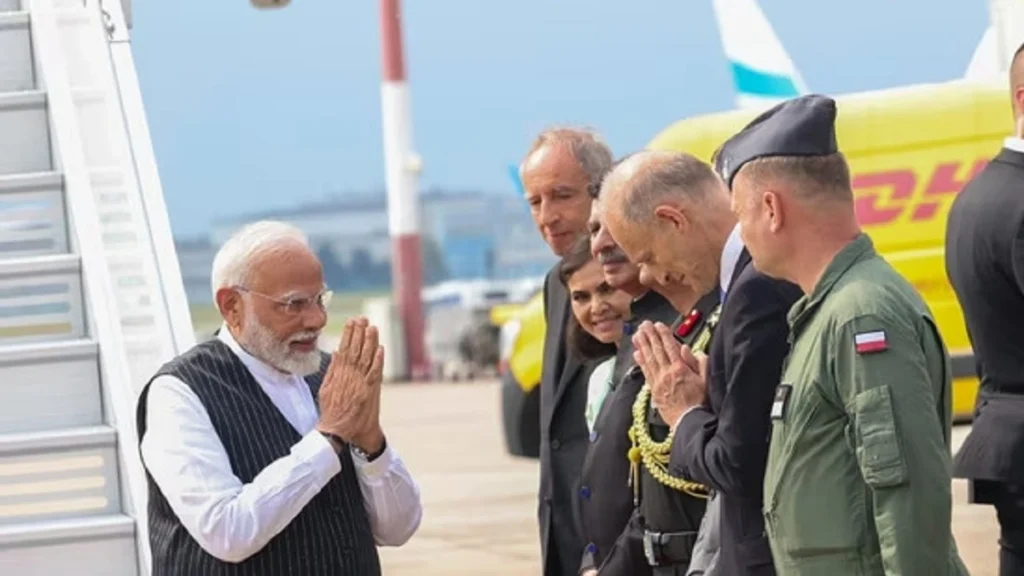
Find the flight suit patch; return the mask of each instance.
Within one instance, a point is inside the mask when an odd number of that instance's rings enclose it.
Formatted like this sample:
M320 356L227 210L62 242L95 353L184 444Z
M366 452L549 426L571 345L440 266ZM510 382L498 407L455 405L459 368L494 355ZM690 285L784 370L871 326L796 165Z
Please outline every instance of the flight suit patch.
M859 333L855 334L855 349L858 354L868 354L881 352L887 350L887 341L885 332L881 330Z
M785 415L792 386L788 384L781 384L777 386L773 403L771 409L771 420L782 420Z

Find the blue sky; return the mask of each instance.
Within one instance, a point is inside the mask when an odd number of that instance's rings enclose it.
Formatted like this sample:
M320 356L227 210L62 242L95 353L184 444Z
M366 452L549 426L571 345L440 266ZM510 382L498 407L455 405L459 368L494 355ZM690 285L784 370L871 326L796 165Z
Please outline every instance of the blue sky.
M294 0L285 10L256 11L247 0L134 2L133 49L172 225L177 236L204 234L212 220L382 187L383 164L380 128L380 56L377 1ZM553 123L583 123L600 130L618 155L640 147L661 129L679 118L733 107L732 86L709 1L518 0L511 2L468 0L405 0L405 39L412 98L415 146L425 161L421 185L513 194L506 166L518 160L536 132ZM906 0L761 0L761 6L811 90L834 94L950 79L962 74L987 23L986 2Z

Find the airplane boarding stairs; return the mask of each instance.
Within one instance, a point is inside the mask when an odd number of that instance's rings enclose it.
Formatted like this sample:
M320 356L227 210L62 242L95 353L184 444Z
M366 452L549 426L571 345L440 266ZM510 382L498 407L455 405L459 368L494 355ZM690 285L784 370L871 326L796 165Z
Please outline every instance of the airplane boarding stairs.
M163 361L191 345L194 339L143 112L119 0L0 0L0 575L70 575L109 576L150 574L146 537L144 476L137 448L133 409L139 388Z

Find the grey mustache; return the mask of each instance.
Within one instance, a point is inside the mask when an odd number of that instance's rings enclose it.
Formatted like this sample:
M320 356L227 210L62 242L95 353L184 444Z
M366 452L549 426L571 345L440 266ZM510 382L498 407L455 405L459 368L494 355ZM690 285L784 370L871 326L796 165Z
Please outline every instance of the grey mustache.
M629 261L627 257L619 250L611 250L609 251L599 253L598 260L601 264L613 264L628 263Z

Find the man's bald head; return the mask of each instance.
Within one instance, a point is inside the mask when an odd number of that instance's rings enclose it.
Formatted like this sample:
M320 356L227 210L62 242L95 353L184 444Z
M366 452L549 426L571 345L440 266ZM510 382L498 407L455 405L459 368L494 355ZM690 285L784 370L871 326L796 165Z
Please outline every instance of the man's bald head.
M603 181L601 197L604 222L609 232L632 262L640 267L640 281L648 286L670 286L680 284L697 295L709 291L716 281L721 250L736 221L730 212L728 196L724 183L709 165L686 153L662 151L643 151L632 155L619 163Z
M654 218L657 207L664 204L677 205L684 202L702 201L715 191L721 191L722 183L711 167L690 154L678 152L652 150L635 153L622 161L606 177L602 186L602 194L606 209L614 210L633 223L648 223Z

